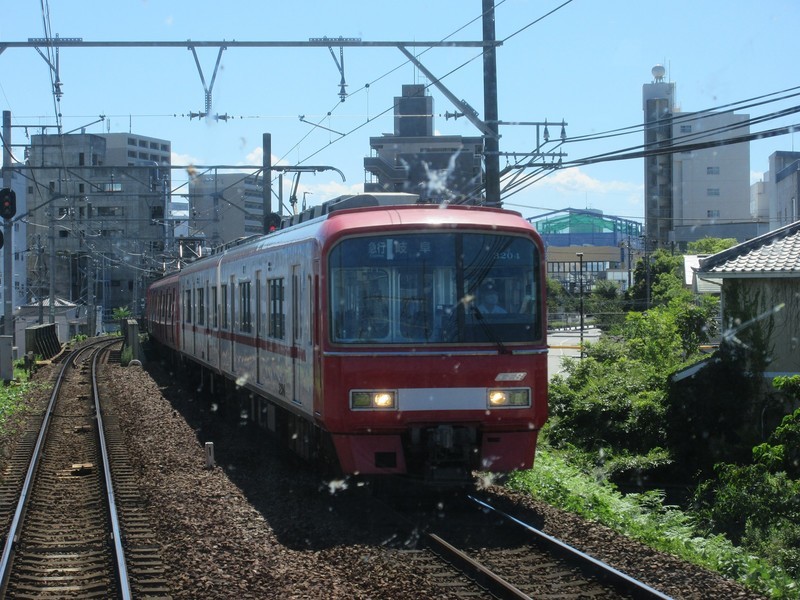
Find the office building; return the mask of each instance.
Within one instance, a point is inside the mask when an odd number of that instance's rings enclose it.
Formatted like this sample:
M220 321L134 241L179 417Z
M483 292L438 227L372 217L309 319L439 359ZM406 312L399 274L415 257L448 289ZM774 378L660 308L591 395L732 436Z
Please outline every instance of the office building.
M189 182L189 238L197 238L203 241L201 245L213 248L243 237L262 234L264 229L263 222L264 209L263 178L247 173L200 174Z
M445 136L434 135L433 98L425 94L425 86L420 84L402 86L402 96L394 98L394 133L370 138L371 156L364 159L364 165L367 177L364 187L364 193L409 193L418 195L422 202L480 203L482 196L482 163L483 141L481 137Z
M770 230L774 230L794 222L800 220L800 152L778 151L769 156L769 168L764 185L768 208Z
M134 315L140 314L146 285L162 268L169 251L166 247L169 238L170 142L133 134L81 134L33 135L29 149L27 199L30 210L28 237L29 296L34 300L43 296L56 297L82 305L102 307L103 320L107 320L115 308L129 308Z
M687 242L709 237L733 238L742 241L758 235L766 226L751 215L749 143L726 143L732 138L749 135L749 115L730 112L682 112L677 105L675 83L664 81L665 69L658 65L652 69L653 82L643 85L643 100L646 156L644 160L645 214L645 233L650 250L660 247L685 247Z

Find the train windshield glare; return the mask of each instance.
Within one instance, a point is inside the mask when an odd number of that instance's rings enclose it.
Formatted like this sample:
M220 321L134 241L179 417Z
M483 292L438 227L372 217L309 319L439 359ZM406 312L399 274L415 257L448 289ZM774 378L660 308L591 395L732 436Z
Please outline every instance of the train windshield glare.
M343 344L491 343L503 347L504 343L539 341L542 336L542 311L537 248L530 239L519 236L455 232L422 233L346 238L331 251L329 263L331 337L333 342Z

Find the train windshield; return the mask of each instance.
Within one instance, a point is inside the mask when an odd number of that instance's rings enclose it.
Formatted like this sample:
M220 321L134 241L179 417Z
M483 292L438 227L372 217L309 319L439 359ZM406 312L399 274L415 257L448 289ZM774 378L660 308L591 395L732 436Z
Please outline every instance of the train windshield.
M505 343L538 341L542 339L543 312L538 249L530 239L520 236L457 232L450 231L424 234L396 234L345 239L332 250L329 261L331 341L342 344L490 343L503 350Z

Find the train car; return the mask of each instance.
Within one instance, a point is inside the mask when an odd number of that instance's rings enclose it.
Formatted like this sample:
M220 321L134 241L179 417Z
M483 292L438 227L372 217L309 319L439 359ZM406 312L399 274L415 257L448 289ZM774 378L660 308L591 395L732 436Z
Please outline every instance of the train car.
M334 207L326 214L263 236L198 261L150 285L147 297L147 320L152 340L200 367L204 384L218 386L225 379L252 392L246 410L252 419L282 437L297 453L312 460L332 459L344 475L405 475L431 482L469 480L474 470L502 472L532 467L539 430L547 419L547 362L544 249L536 230L516 212L482 207L412 204L353 208Z

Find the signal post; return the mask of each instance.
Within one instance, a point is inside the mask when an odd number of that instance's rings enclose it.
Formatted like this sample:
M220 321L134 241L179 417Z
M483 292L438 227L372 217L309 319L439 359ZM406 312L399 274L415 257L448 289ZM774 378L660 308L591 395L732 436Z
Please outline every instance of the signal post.
M0 238L0 246L3 250L3 281L4 289L3 334L0 338L0 379L7 381L13 380L13 358L12 354L14 329L13 318L13 262L12 227L11 220L16 212L16 196L11 186L11 111L3 111L3 122L2 126L3 142L2 189L0 189L0 214L4 221L3 234Z

